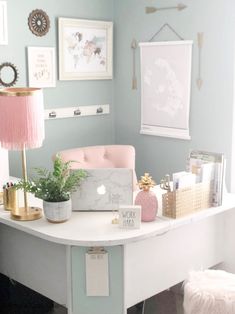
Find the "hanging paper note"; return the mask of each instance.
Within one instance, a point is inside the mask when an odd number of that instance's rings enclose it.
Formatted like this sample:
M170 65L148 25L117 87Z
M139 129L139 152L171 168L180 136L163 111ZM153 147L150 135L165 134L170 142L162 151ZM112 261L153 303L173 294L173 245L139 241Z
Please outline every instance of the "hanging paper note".
M109 296L109 273L108 258L108 254L105 250L99 249L100 250L94 249L90 249L86 254L86 295L89 296Z

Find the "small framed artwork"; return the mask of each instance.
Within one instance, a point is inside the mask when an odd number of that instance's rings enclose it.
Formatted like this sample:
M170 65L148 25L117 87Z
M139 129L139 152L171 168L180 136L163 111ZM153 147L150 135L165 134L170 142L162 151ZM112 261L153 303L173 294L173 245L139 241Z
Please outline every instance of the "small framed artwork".
M28 47L28 73L29 87L56 87L55 59L55 47Z
M59 80L87 80L108 79L112 79L113 47L113 22L75 19L59 18Z
M127 205L129 206L121 205L123 206L119 206L119 227L125 229L139 229L141 224L141 206L137 205Z
M0 1L0 45L7 45L8 43L8 38L7 21L7 2L5 1Z

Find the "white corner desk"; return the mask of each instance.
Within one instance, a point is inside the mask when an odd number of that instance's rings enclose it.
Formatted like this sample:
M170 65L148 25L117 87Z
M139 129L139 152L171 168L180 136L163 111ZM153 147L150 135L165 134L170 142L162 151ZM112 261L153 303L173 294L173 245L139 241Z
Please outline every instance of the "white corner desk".
M11 220L7 212L0 208L0 272L59 303L66 305L69 314L126 314L127 308L164 290L184 280L191 269L204 269L225 261L227 257L226 249L227 237L226 224L230 223L235 206L235 195L227 194L221 207L210 208L177 220L169 219L159 216L154 222L142 223L141 228L136 230L127 230L121 229L116 225L110 224L114 214L110 212L74 212L70 220L64 223L58 224L49 223L44 217L39 220L28 222L20 222ZM90 297L86 295L85 266L85 254L89 247L103 246L108 253L109 267L109 296L103 297ZM30 202L31 205L41 205L41 201L33 198Z

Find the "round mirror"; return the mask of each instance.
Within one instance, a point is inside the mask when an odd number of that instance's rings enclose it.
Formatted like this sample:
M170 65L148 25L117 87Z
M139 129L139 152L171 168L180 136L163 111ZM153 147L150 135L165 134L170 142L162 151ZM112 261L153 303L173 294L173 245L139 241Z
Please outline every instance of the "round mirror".
M1 64L0 65L0 85L2 85L5 87L9 87L13 86L16 82L18 78L18 72L16 66L8 62L6 62Z

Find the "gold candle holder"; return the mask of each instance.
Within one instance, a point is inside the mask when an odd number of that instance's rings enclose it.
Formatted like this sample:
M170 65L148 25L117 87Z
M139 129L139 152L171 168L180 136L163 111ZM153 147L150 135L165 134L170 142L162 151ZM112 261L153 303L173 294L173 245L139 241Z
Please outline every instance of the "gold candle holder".
M5 188L3 191L3 201L4 209L8 211L13 211L17 209L18 207L18 202L17 191L15 187L8 187L10 188Z

